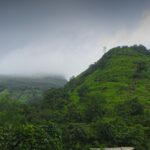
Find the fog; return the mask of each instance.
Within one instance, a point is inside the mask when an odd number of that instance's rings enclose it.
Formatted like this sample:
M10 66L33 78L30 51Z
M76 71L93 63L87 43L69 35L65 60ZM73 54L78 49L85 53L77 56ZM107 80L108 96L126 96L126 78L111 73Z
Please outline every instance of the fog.
M0 75L32 76L37 75L62 75L69 79L72 75L77 75L83 71L92 63L98 60L104 53L103 47L107 47L107 51L112 47L124 45L142 44L149 48L150 48L150 32L149 28L150 20L150 2L146 0L141 1L137 0L129 1L114 0L113 3L109 0L79 0L66 0L58 1L60 0L53 1L49 0L28 0L24 1L14 0L13 2L10 0L0 1L0 17L1 21L0 30Z

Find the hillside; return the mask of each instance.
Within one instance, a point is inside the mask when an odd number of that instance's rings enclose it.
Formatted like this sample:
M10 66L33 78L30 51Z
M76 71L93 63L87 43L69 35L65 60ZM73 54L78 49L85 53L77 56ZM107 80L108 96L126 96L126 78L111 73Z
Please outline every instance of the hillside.
M30 150L34 149L39 150L43 149L54 150L88 150L93 147L135 147L135 150L150 150L150 69L150 52L144 46L140 45L141 46L123 47L117 47L110 50L99 60L82 73L76 77L71 79L64 87L58 88L51 88L41 93L43 96L42 98L36 97L36 101L32 103L23 103L20 101L12 101L11 94L6 90L0 93L0 149L8 150L15 149L25 149ZM34 96L37 96L37 93L33 91Z
M93 135L96 139L100 145L106 145L103 147L120 146L118 145L127 146L133 146L137 150L146 150L150 148L150 137L149 133L150 129L150 75L150 51L143 46L142 45L138 46L134 46L128 47L127 46L114 48L109 51L99 60L95 63L91 65L88 69L66 84L65 88L69 91L70 103L65 109L71 121L81 123L86 123L81 125L85 130L90 130L84 126L90 125L90 129L94 131ZM92 143L90 140L93 146L97 144Z
M82 103L82 97L88 97L93 95L97 95L99 97L103 97L105 98L107 102L107 106L113 105L116 103L130 99L138 98L141 102L145 104L150 105L150 52L143 46L134 46L130 47L120 47L114 48L112 49L108 52L98 61L94 64L89 67L86 71L82 73L76 78L71 80L66 86L70 89L72 89L71 92L71 96L72 100L76 103Z

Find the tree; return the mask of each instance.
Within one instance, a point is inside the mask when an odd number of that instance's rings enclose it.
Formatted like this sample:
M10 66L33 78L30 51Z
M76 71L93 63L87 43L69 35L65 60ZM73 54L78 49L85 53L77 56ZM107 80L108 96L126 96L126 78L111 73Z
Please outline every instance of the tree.
M122 119L118 118L104 118L103 120L99 120L96 125L97 135L98 136L100 141L109 146L118 146L116 147L130 146L134 147L140 150L145 150L148 145L146 144L149 142L146 142L147 136L146 134L147 130L148 129L139 124L137 124L130 126L125 123Z
M85 120L88 122L90 122L97 119L99 117L103 116L105 113L105 104L104 106L105 101L103 97L94 95L90 95L92 96L87 96L86 99L87 103L86 101L84 116L85 114Z
M116 106L116 110L119 115L126 118L127 117L129 117L139 115L143 115L144 111L144 105L140 103L138 99L137 98L133 98L135 99L128 100L121 103Z

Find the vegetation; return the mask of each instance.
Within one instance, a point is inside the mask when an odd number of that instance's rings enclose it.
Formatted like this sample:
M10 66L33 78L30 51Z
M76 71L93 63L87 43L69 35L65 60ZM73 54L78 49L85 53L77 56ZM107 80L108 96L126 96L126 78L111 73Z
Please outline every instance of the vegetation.
M34 101L28 101L28 103L14 98L9 90L3 90L0 94L0 149L5 150L55 150L87 150L91 147L111 147L128 146L135 147L136 150L150 150L150 69L150 52L143 46L135 46L129 47L117 47L112 49L107 53L101 59L91 66L84 72L75 78L73 78L62 88L52 88L44 92L42 98L36 97Z

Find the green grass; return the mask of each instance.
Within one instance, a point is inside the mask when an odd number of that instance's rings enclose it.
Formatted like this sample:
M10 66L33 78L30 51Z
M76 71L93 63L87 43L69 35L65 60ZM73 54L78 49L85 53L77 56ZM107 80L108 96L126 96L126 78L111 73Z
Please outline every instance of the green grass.
M80 97L78 93L78 90L83 86L85 86L89 88L88 95L90 95L94 93L94 95L99 95L103 96L106 100L107 101L107 105L112 106L116 105L118 102L137 97L143 103L150 106L150 55L144 51L141 51L137 50L133 47L128 47L130 48L115 48L111 50L102 57L104 58L101 59L93 65L87 70L81 74L75 79L76 85L76 86L71 93L71 99L76 103L80 103ZM134 74L136 73L137 67L139 63L144 63L145 67L145 70L140 73L140 77L135 79ZM103 61L103 66L101 65L102 63Z

